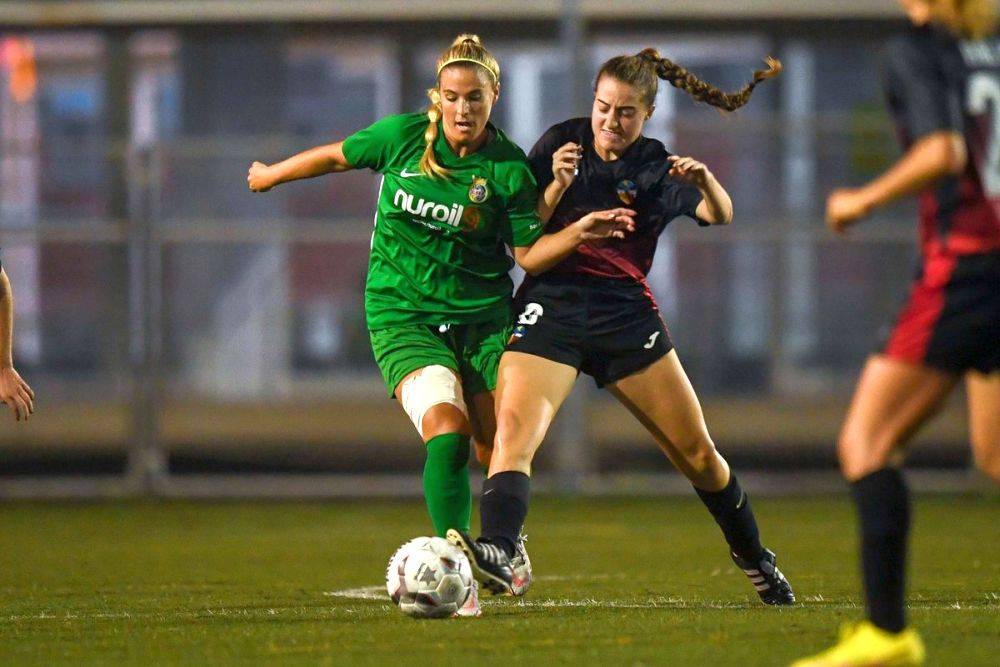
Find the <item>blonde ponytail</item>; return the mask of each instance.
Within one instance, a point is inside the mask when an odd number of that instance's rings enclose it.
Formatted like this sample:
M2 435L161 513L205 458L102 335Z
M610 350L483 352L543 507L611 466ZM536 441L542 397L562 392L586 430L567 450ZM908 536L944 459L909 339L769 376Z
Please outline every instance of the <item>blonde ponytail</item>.
M424 134L425 148L419 163L419 169L422 174L432 178L447 178L451 172L438 163L434 152L434 145L438 136L438 122L440 121L442 112L440 102L440 92L436 89L429 89L428 93L431 103L426 112L429 122Z
M446 67L453 64L468 64L480 67L488 74L494 86L499 86L500 68L498 62L483 45L479 37L473 34L461 34L454 40L449 48L438 58L436 72L439 81L441 72ZM433 148L438 136L438 124L442 115L440 94L436 87L428 90L428 96L431 103L427 110L428 124L424 137L426 146L419 164L420 173L433 178L448 178L451 172L438 163Z

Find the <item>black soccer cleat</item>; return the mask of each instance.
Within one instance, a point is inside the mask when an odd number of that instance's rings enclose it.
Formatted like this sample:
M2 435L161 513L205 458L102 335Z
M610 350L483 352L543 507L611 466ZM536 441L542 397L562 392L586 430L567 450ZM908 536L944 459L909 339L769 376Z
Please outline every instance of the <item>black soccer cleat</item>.
M447 540L452 544L460 548L468 557L474 578L484 587L494 595L511 594L514 575L510 559L504 551L495 545L481 541L473 541L466 532L450 529L446 533Z
M795 595L786 578L776 566L776 555L769 550L765 549L761 559L757 562L744 559L731 552L732 560L747 576L757 591L762 601L768 605L787 606L795 604Z

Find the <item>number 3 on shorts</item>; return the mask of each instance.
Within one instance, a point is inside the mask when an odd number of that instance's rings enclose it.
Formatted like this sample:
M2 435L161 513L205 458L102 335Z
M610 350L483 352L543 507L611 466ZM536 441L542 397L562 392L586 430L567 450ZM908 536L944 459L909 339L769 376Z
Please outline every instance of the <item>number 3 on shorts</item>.
M518 324L523 325L534 325L544 313L544 309L540 304L532 302L533 303L528 303L524 310L520 315L518 319Z

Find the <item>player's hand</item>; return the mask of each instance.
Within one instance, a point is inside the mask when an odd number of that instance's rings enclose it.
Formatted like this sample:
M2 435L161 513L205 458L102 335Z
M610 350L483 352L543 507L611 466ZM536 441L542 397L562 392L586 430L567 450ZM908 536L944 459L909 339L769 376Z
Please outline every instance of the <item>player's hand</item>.
M828 228L835 233L844 235L848 227L868 214L872 207L862 189L855 189L841 188L833 191L829 196L826 203L826 223Z
M580 145L572 142L568 142L559 148L553 153L552 160L552 170L554 178L564 189L568 189L578 173L578 169L579 163L582 158L583 149Z
M705 187L714 177L711 172L704 163L698 161L691 157L671 155L667 159L671 163L671 167L669 171L669 176L699 188Z
M587 241L610 238L616 238L621 239L625 238L625 234L635 230L634 210L622 208L617 208L609 210L594 212L588 214L575 223L581 234L581 239Z
M247 181L249 189L254 192L266 192L271 189L274 185L273 181L270 175L268 165L258 161L254 161L251 165L248 172Z
M13 367L0 368L0 401L10 407L17 421L26 420L34 411L34 393Z

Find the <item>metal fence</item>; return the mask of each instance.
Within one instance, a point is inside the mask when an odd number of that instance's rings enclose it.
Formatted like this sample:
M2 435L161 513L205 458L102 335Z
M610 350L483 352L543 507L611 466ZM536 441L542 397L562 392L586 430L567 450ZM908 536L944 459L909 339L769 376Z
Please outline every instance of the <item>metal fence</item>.
M247 193L243 176L251 159L270 161L344 135L384 114L418 107L425 82L409 76L429 69L441 39L403 53L390 40L366 36L266 35L247 45L226 37L157 30L134 33L123 42L99 32L34 37L39 91L27 102L8 94L9 67L0 83L0 244L17 300L16 361L39 396L37 415L25 425L0 427L0 495L127 493L208 494L417 492L422 451L407 419L385 394L369 352L361 303L376 182L370 173L353 173L288 185L261 196ZM761 87L745 111L724 118L665 86L647 130L674 150L706 160L733 195L738 216L730 228L699 229L688 221L676 220L663 235L650 280L720 448L739 465L769 472L830 469L838 424L859 366L901 299L914 264L914 210L904 204L871 221L846 241L829 237L821 223L823 195L833 186L869 177L896 154L878 98L874 55L866 36L816 41L752 30L724 35L633 33L590 38L575 58L589 71L610 55L652 44L722 86L736 87L759 55L774 52L785 61L786 73L777 85ZM540 475L561 489L632 490L623 476L667 469L648 437L624 410L583 378L537 462ZM553 121L587 110L571 104L567 81L586 81L566 55L573 31L564 26L563 41L495 39L506 82L494 120L526 147ZM918 461L961 465L965 460L963 412L958 398L918 444ZM280 76L270 90L232 61L263 48ZM108 120L123 103L129 113Z

